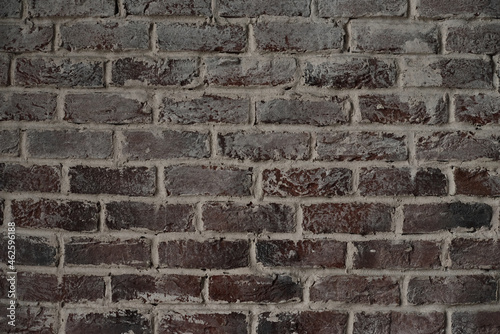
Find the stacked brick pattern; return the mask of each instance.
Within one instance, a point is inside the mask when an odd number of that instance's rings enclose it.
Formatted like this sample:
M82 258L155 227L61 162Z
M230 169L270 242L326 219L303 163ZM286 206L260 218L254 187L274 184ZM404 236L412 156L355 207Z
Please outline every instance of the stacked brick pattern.
M0 201L3 263L8 220L17 224L18 326L10 329L2 315L0 330L15 333L273 333L434 333L453 334L500 333L499 271L500 121L499 69L500 35L500 3L496 0L274 0L85 0L4 0L0 9ZM6 279L1 277L2 305L6 305Z

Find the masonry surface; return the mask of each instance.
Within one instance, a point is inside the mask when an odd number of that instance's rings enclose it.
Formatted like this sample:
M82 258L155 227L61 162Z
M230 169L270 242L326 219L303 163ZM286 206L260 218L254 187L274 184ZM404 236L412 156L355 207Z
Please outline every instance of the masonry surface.
M235 334L300 333L329 334L496 334L500 333L500 257L499 224L500 170L500 1L494 0L89 0L4 0L0 8L0 275L0 332L58 334L100 333L115 334L220 333ZM5 314L8 303L6 273L8 221L16 223L17 326L8 326Z

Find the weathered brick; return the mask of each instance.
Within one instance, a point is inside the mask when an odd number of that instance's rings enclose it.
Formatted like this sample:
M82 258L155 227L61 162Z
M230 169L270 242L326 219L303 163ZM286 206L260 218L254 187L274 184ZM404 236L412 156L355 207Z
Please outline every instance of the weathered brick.
M7 86L8 84L8 80L10 68L10 59L8 55L4 54L0 54L0 87L3 86Z
M104 279L103 277L93 276L69 275L64 275L59 288L61 292L61 299L66 302L76 302L86 300L91 301L95 301L100 299L104 299L106 289Z
M121 265L132 266L138 268L150 266L150 256L151 242L145 238L131 239L107 239L100 240L95 238L85 237L71 237L65 244L65 263L72 266L79 265Z
M462 25L455 27L449 27L446 42L446 51L464 53L487 54L495 54L500 52L500 26L497 24L491 24L488 23L484 24L466 26ZM499 17L500 15L500 9L499 11Z
M149 316L144 315L135 310L122 309L115 311L111 311L104 313L84 313L80 312L76 313L69 313L66 322L66 334L79 334L98 333L117 334L130 332L134 333L149 334L153 334L153 328Z
M318 156L315 160L326 161L361 161L374 160L397 161L405 161L408 157L408 150L406 144L406 136L391 133L361 132L330 132L326 133L319 133L317 137L317 144L316 148Z
M150 168L146 167L126 167L118 168L98 167L76 166L70 168L69 172L70 184L70 191L74 193L95 194L99 194L103 193L133 196L153 196L156 190L156 170L154 167Z
M24 200L12 200L11 209L12 218L19 227L38 229L61 229L71 231L86 231L90 232L98 230L99 224L100 207L99 203L95 203L83 201L60 201L45 199L36 200L30 199Z
M490 196L495 197L500 196L500 176L496 172L481 168L470 169L464 168L455 168L454 174L456 189L456 194L470 195L475 196Z
M15 265L49 266L53 267L57 266L59 259L59 249L56 238L55 236L47 237L42 237L22 235L16 232L15 242L16 250ZM0 259L3 263L7 263L7 247L6 247L0 251ZM7 234L5 233L3 238L0 239L1 245L7 245Z
M219 3L219 14L224 17L254 17L262 15L283 16L309 16L310 12L310 5L308 0L276 0L272 2L264 0L245 1L221 0Z
M224 301L232 303L236 302L271 303L276 303L288 301L299 301L302 297L302 287L295 279L289 276L280 275L270 276L236 275L218 275L209 278L209 295L212 300L219 301Z
M453 268L468 269L500 269L500 257L496 256L500 250L500 242L493 240L461 239L453 239L450 248L450 260L451 258Z
M324 126L338 124L346 124L350 118L349 114L351 107L349 100L345 97L333 97L329 100L317 101L287 100L283 99L277 99L269 101L262 101L256 102L256 123L279 124L305 124L317 126Z
M490 276L465 276L435 277L415 277L410 280L408 287L408 299L409 303L418 305L427 304L477 304L494 302L496 299L497 284L496 279Z
M4 0L1 7L0 8L0 18L20 18L22 9L22 0Z
M72 51L87 50L121 51L128 50L146 50L149 46L149 28L150 24L146 22L134 22L99 21L95 22L85 22L69 23L62 25L60 29L61 37L61 48Z
M32 26L28 25L10 24L8 25L0 25L0 49L10 52L42 51L51 51L52 47L53 33L53 27L50 25L34 25Z
M216 25L204 23L202 24L180 23L159 23L157 27L158 41L158 46L160 50L171 51L203 51L232 52L242 52L246 49L247 39L246 29L242 26L236 25Z
M433 0L419 0L417 4L417 12L420 17L431 18L458 17L474 18L481 17L490 17L497 18L500 14L500 4L495 0L472 1L470 0L442 0L438 2Z
M355 242L354 268L359 269L432 269L441 267L440 260L441 248L439 243L432 241L401 241L379 240L362 242Z
M58 291L58 280L56 275L41 274L25 272L18 272L16 276L16 299L24 301L51 302L56 302L60 300L60 291ZM6 276L2 273L1 277L3 282L0 285L0 291L6 296L8 289L8 284L4 283Z
M153 276L145 275L125 274L111 277L112 297L112 302L118 302L126 300L139 301L143 303L158 303L175 301L186 302L201 302L202 278L197 276L179 275L171 275Z
M54 119L56 111L56 101L57 95L50 93L14 93L0 92L0 121L42 121Z
M316 280L311 287L310 294L311 301L331 301L347 303L391 305L400 305L400 286L397 279L389 277L373 277L351 276L335 276L323 277Z
M258 49L265 51L316 51L332 49L341 49L343 45L343 40L344 32L342 28L330 23L313 23L309 22L305 23L275 22L264 22L260 21L254 27L254 34Z
M211 202L203 205L202 219L206 230L212 230L220 232L243 232L262 233L263 231L272 232L291 232L295 231L294 211L290 206L272 203L266 204L242 204L231 202L221 203L215 202Z
M277 160L305 160L309 158L310 147L309 142L311 136L307 133L270 132L266 133L262 132L256 133L241 131L237 132L218 135L218 151L222 156L243 160L248 159L254 161Z
M474 312L453 312L451 321L452 325L452 334L474 334L479 333L492 334L500 332L500 312L496 311L478 311Z
M480 125L492 124L496 124L500 123L500 96L494 96L482 94L477 94L475 95L455 95L455 117L456 121Z
M482 59L464 59L436 57L417 57L415 58L407 58L403 59L404 64L401 79L405 87L429 87L456 88L487 89L493 87L493 69L490 61Z
M35 17L56 16L83 16L106 17L113 16L115 13L115 0L87 0L83 1L77 0L55 0L50 2L34 0L28 0L28 14Z
M404 206L404 214L403 233L426 233L444 230L450 230L458 228L466 228L475 231L483 227L490 228L493 214L492 206L482 203L471 203L454 202L450 203L411 205Z
M193 222L194 216L194 210L193 206L185 204L169 204L159 205L137 202L111 202L106 205L106 217L105 222L107 227L112 230L131 229L146 229L159 232L185 232L194 230Z
M152 114L151 107L147 101L147 96L144 94L129 94L105 93L97 92L86 94L68 94L65 99L64 108L65 115L63 120L73 123L95 123L118 124L141 123L152 123Z
M103 63L99 61L62 58L20 58L16 60L15 79L15 84L28 87L39 86L72 87L76 86L83 87L102 87L104 74Z
M165 185L168 195L201 195L236 196L248 196L251 194L252 180L252 169L239 169L235 167L199 166L191 166L179 165L165 168Z
M434 168L419 168L413 177L410 169L405 167L399 168L374 167L372 168L362 168L360 172L360 180L359 189L362 196L398 196L403 195L426 196L442 196L447 194L447 179L440 169Z
M25 166L13 164L0 164L0 191L14 192L21 191L54 192L60 192L61 167L51 166L37 165Z
M34 130L27 130L27 142L26 147L28 156L39 158L72 158L103 159L110 158L113 152L112 145L112 131L91 131L69 130L44 130L40 131Z
M348 313L341 313L337 311L302 311L300 312L292 312L273 314L269 312L264 313L259 316L259 321L257 329L257 334L278 333L306 333L329 334L342 334L347 332Z
M20 133L18 130L0 130L0 155L6 155L17 156L19 155Z
M367 313L363 312L355 314L353 334L379 333L390 334L397 334L401 333L410 334L445 334L446 328L446 314L439 312L422 313L424 312L415 313L392 312L387 313Z
M202 123L222 123L239 124L248 123L249 117L249 111L250 107L248 99L230 98L219 96L205 95L200 98L193 98L179 101L164 97L159 116L161 123L191 124Z
M192 16L211 16L211 0L124 0L125 7L128 14L137 15L163 15L167 16L171 15Z
M11 320L6 316L0 317L0 331L4 333L30 333L28 332L43 334L58 334L59 319L58 310L56 306L49 307L45 306L23 305L17 304L15 312L16 319L15 326L12 326L7 323ZM0 307L5 311L9 306L8 302L9 301L0 302ZM3 313L7 316L7 310Z
M180 240L176 241L169 241L160 243L158 253L159 251L160 267L175 268L226 269L245 267L249 265L249 245L246 240L232 241L227 241L223 240L199 242L194 240Z
M247 334L247 316L242 313L233 312L229 313L198 313L188 314L171 311L162 316L159 326L159 334L166 334L187 332L192 333L209 333L240 334Z
M210 57L205 60L207 71L205 82L210 85L223 86L248 86L261 85L276 86L291 83L294 79L296 67L296 60L291 58L246 58L224 57Z
M4 216L5 202L3 199L0 199L0 225L3 225Z
M150 86L160 86L179 85L183 86L191 83L198 75L198 67L196 59L157 59L147 58L143 59L131 58L123 58L112 62L112 80L115 85L120 86L129 86L133 85Z
M408 6L407 1L401 0L384 0L380 1L360 0L318 0L318 13L320 17L354 17L395 16L405 16Z
M387 124L425 124L432 125L443 124L448 121L447 101L444 95L438 95L434 94L422 96L415 94L402 93L404 94L377 94L363 95L359 96L359 104L361 113L362 121L369 122Z
M374 203L322 203L320 204L314 204L307 206L303 206L303 229L315 233L348 233L365 235L366 234L380 232L387 232L391 231L392 219L392 215L395 209L389 205Z
M386 88L395 86L397 77L397 68L394 60L388 60L372 58L344 57L338 57L334 58L320 58L307 60L305 63L304 72L305 84L309 86L329 87L338 89L381 88Z

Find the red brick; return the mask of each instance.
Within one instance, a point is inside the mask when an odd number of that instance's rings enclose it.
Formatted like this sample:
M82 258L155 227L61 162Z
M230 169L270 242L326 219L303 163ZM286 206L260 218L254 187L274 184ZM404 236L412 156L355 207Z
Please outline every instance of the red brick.
M188 314L171 311L162 316L159 326L159 334L183 333L184 332L192 333L237 334L244 334L248 333L247 328L247 318L246 314L233 312L229 313L193 313Z
M475 95L455 95L455 117L456 121L480 125L492 124L496 124L500 123L500 96L493 96L482 94L477 94Z
M374 305L372 304L387 305L400 305L400 287L399 283L396 279L388 277L373 277L351 276L332 276L320 278L315 281L311 287L310 294L311 301L330 301L348 303L365 304Z
M256 245L257 255L257 261L268 267L293 267L312 268L316 267L327 268L345 268L346 243L330 240L302 240L297 242L290 240L267 240L265 241L258 241Z
M433 95L420 96L413 94L372 94L370 95L363 95L359 96L359 105L363 122L369 122L387 124L423 124L434 125L447 123L448 119L447 103L445 96L432 94Z
M464 59L436 57L417 57L415 58L407 58L403 60L404 64L401 79L405 87L429 87L452 88L489 89L493 88L493 71L491 62L483 59Z
M9 56L4 54L0 54L0 87L2 86L6 86L8 85L10 66L10 60Z
M95 203L83 201L60 201L45 199L37 200L28 199L24 200L13 200L11 206L11 212L13 221L20 227L39 229L61 229L71 231L83 231L94 232L98 230L99 224L100 207L99 203Z
M21 17L22 5L22 1L20 0L6 0L2 2L2 7L0 7L0 18L19 18Z
M492 24L485 23L477 25L450 27L448 29L448 33L446 41L446 51L464 53L487 54L495 54L500 52L500 28L498 24Z
M246 240L232 241L227 241L223 240L199 242L194 240L179 240L177 241L169 241L160 243L159 250L160 266L170 268L217 269L229 269L249 266L249 245Z
M69 51L90 50L121 51L130 50L146 50L149 46L149 32L150 24L146 22L133 22L99 21L97 22L87 22L67 23L62 25L60 29L61 35L61 47Z
M496 301L497 282L495 278L488 276L454 276L450 277L417 277L410 279L408 287L408 299L409 303L418 305L427 304L471 304L490 303Z
M347 17L354 18L352 17L401 16L405 16L407 12L407 1L401 0L382 0L378 1L362 0L338 0L334 1L326 0L319 0L317 5L318 7L318 13L320 17Z
M496 256L500 250L500 243L496 240L459 239L453 239L450 248L450 258L452 262L452 267L462 269L500 269L500 257Z
M276 0L272 2L264 0L245 1L221 0L219 3L219 14L224 17L256 17L261 15L284 16L310 16L310 5L308 0Z
M364 21L353 20L351 24L352 38L352 48L353 52L368 52L393 53L419 53L428 54L437 53L439 48L437 27L428 23L416 24L400 24L392 22Z
M144 167L128 167L116 168L98 167L77 166L69 168L70 187L70 191L74 193L95 194L103 194L101 193L135 196L151 196L155 194L156 188L156 170L154 167L150 168Z
M113 150L112 145L112 131L92 131L70 130L44 130L40 131L34 130L27 130L27 144L26 148L28 156L38 158L57 158L61 159L70 158L95 159L104 159L112 157Z
M286 170L273 169L271 170L267 169L263 171L263 190L265 195L270 196L277 196L281 197L292 196L317 197L330 197L340 195L346 195L352 191L352 171L345 168L334 168L328 169L324 168L310 169L301 169L295 168Z
M9 52L42 51L51 51L52 47L53 33L53 27L50 25L28 25L10 24L8 25L0 25L0 49Z
M61 167L51 166L38 165L26 166L11 164L0 164L0 191L15 192L24 191L47 192L60 192Z
M115 1L111 0L87 0L84 2L77 0L58 0L49 2L34 0L28 0L28 12L29 16L39 17L52 16L60 17L65 16L87 16L102 17L113 16L115 13Z
M211 16L211 0L130 0L124 0L125 7L128 14L137 15L157 15L168 16L172 15L189 16Z
M257 329L257 334L280 333L304 333L327 334L341 334L346 333L347 327L348 317L347 313L341 313L337 311L303 311L301 312L292 312L273 314L269 312L264 313L259 316L259 323Z
M375 167L371 168L362 168L360 172L360 183L359 188L362 196L399 196L403 195L426 196L442 196L447 194L447 179L440 169L434 168L419 168L413 177L410 168L396 168Z
M400 241L378 240L357 242L355 244L354 268L359 269L432 269L441 268L440 260L441 248L439 243L431 241Z
M353 334L379 333L390 334L397 334L401 333L410 334L445 334L446 328L446 314L439 312L423 313L404 313L400 312L378 313L368 313L363 312L355 314Z
M417 4L417 12L420 17L429 18L460 17L468 18L487 17L497 18L500 14L500 6L496 0L473 1L467 0L442 0L438 2L431 0L420 0Z
M396 85L397 72L397 68L394 60L387 60L372 58L340 57L334 58L319 58L306 61L304 69L305 84L309 86L315 86L342 89L377 88L388 88Z
M262 101L256 102L257 123L278 124L305 124L317 126L324 126L338 124L345 124L349 122L350 103L347 97L333 97L329 100L317 101L287 100L279 99L268 101Z
M475 334L477 333L492 334L500 332L500 312L496 311L477 311L475 312L454 312L451 319L452 325L452 334Z
M79 265L121 265L132 266L138 268L150 266L150 256L151 242L143 238L122 240L118 239L100 240L95 238L85 237L73 237L65 243L65 263L72 266Z
M14 93L0 92L0 121L42 121L54 119L56 111L56 94L48 93Z
M464 228L475 231L483 227L490 228L493 211L489 205L482 203L471 203L454 202L450 203L413 205L406 205L404 208L404 218L403 233L426 233L444 230L450 230L460 228Z
M81 311L77 313L69 313L67 318L65 327L66 329L65 334L84 334L95 333L118 334L130 332L134 333L149 334L153 334L153 331L151 321L149 317L134 310L122 309L115 311L111 311L104 313L82 313Z
M126 275L111 276L112 296L113 302L118 302L126 300L139 301L143 303L158 303L175 301L186 302L201 302L202 278L197 276L177 275L170 275L154 276L144 275L124 274Z
M118 124L141 123L152 123L152 114L151 107L147 101L147 96L143 94L126 95L122 94L97 92L86 94L68 94L65 100L64 109L65 113L64 120L73 123L95 123Z
M302 297L302 287L295 279L289 276L278 275L270 276L235 275L221 275L217 276L213 276L209 278L209 295L212 300L219 301L224 301L232 303L237 302L270 303L276 303L288 301L299 301Z
M220 134L218 136L218 151L222 156L243 160L259 161L272 160L305 160L309 158L310 147L309 142L311 136L307 133L267 132L268 133L260 132L256 133L252 132L239 131L239 132Z
M392 219L392 215L395 209L389 205L374 203L322 203L303 206L303 226L304 230L316 233L343 233L360 234L362 235L379 232L387 232L391 231Z
M231 202L221 203L215 202L211 202L203 205L203 211L202 218L205 230L211 230L219 232L243 232L262 233L263 231L272 232L293 232L295 228L294 210L290 206L272 203L266 204L242 204Z
M293 82L296 68L296 60L291 58L246 58L224 57L210 57L205 60L207 71L205 79L205 84L220 86L257 86L261 85L274 86L286 84Z
M375 132L330 132L326 133L319 133L317 136L317 144L316 148L318 156L315 160L326 161L364 161L370 160L403 161L408 159L408 152L406 144L406 136L389 133Z
M158 46L160 50L171 51L203 51L232 52L243 52L247 44L247 35L246 30L243 26L235 25L216 25L204 23L202 24L180 23L159 23L157 27L158 41Z
M219 96L205 95L200 98L193 98L186 100L178 101L168 98L164 98L160 111L160 123L190 124L203 123L219 123L242 124L248 123L249 117L249 110L250 108L248 99L230 98Z
M0 318L0 331L4 333L30 333L47 334L57 334L58 332L59 321L58 310L54 305L54 307L27 305L16 305L16 317L15 328L8 324L9 319L5 316ZM9 306L6 302L0 302L0 307L4 310Z
M8 130L0 130L0 155L20 156L19 155L20 133L18 130L14 131Z
M194 210L193 206L185 204L169 204L159 205L137 202L111 202L106 205L106 217L105 222L107 227L112 230L131 229L146 229L159 232L186 232L194 230L193 222L194 216Z
M58 265L59 257L60 256L58 244L55 236L47 237L42 237L22 235L16 233L15 241L16 251L15 265L21 265L44 266L54 267ZM0 259L3 263L7 263L7 247L6 247L0 251ZM3 245L7 245L7 233L5 233L3 238L0 238L0 243Z
M179 85L183 86L191 83L198 75L198 67L196 59L158 59L146 58L142 59L132 58L123 58L112 62L112 80L115 86L130 86L134 85L149 86L160 86Z
M254 27L254 34L258 49L265 51L316 51L332 49L341 49L343 45L344 32L342 28L330 23L313 23L309 22L305 23L277 22L264 22L260 21Z
M456 188L456 194L460 194L476 196L486 196L495 197L500 196L500 176L496 172L481 168L472 169L462 168L456 168L454 173Z
M165 168L165 185L168 195L204 195L227 196L248 196L251 194L252 180L252 169L239 169L235 167L199 166L193 166L179 165Z

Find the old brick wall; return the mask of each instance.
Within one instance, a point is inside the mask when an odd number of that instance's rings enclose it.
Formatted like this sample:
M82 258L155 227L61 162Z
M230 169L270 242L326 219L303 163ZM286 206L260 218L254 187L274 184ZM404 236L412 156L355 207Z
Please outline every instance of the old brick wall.
M500 118L500 0L3 0L0 9L0 218L2 274L0 278L0 332L58 334L99 333L309 333L500 334L499 276ZM7 299L7 221L16 223L17 326L8 326L5 316Z

